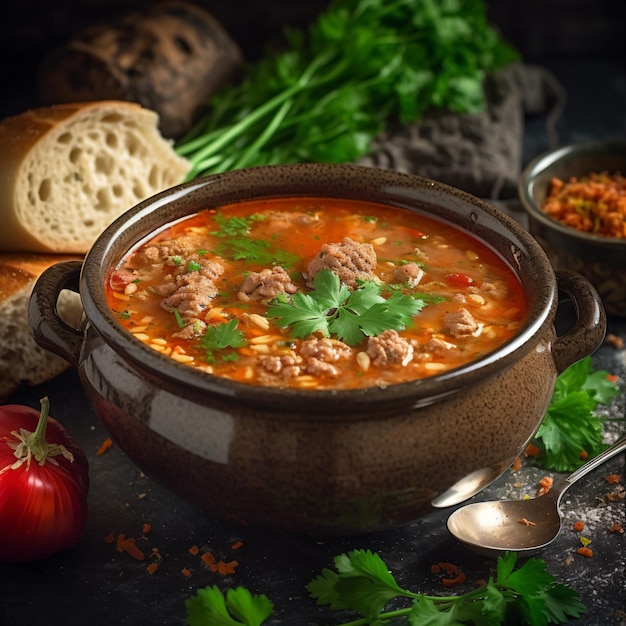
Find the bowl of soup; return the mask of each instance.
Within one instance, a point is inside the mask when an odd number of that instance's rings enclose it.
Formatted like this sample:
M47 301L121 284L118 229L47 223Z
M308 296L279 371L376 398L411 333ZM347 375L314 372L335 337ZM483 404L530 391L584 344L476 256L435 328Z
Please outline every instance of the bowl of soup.
M29 317L38 344L64 357L77 368L86 396L114 440L147 475L219 518L276 531L326 535L372 532L407 524L440 507L451 506L470 497L504 473L533 435L549 404L556 376L571 364L597 349L607 326L599 296L587 280L574 272L554 271L541 247L522 227L495 208L466 193L428 179L372 168L345 165L293 164L240 170L186 183L141 203L116 220L98 239L82 262L58 263L42 276L32 294ZM81 328L70 328L57 315L54 303L63 288L80 292L86 318ZM566 333L558 336L554 325L561 295L574 300L577 318Z
M519 181L519 198L528 216L530 231L542 246L556 269L570 269L580 273L590 280L600 294L607 314L626 318L626 139L611 139L576 143L558 147L540 154L525 166Z

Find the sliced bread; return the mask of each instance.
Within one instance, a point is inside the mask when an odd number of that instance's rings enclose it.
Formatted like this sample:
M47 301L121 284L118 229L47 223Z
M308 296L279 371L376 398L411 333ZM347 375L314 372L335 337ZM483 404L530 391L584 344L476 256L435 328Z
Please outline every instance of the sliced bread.
M0 215L2 222L0 233L0 250L84 254L104 229L121 214L142 200L183 181L190 168L189 162L176 154L171 143L159 133L157 113L137 104L114 100L57 105L30 110L18 115L6 118L0 122Z
M69 363L60 357L39 347L35 342L31 334L28 322L28 304L35 283L43 271L52 265L70 257L59 255L1 253L0 258L0 402L4 402L21 384L37 385L55 377L69 367ZM82 307L78 293L67 290L62 290L57 305L58 315L69 325L74 328L79 328L82 315Z

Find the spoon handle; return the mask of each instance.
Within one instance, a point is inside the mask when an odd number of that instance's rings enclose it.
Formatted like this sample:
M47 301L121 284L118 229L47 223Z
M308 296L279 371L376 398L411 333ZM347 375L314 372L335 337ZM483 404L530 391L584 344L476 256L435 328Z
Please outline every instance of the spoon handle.
M626 449L626 435L624 435L608 448L590 460L572 473L565 479L569 486L603 463Z

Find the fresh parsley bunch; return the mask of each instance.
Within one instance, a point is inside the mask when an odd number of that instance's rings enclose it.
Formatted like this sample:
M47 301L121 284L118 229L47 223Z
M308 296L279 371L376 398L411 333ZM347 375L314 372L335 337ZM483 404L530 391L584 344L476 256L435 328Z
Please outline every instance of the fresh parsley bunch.
M584 463L583 451L590 459L607 447L603 442L604 420L595 413L598 404L609 404L613 398L619 395L619 386L610 379L607 371L593 369L592 358L588 356L571 366L558 376L550 405L544 418L535 435L535 439L541 451L537 461L542 467L560 472L571 472Z
M242 81L212 96L209 111L176 146L177 152L192 162L189 178L257 165L310 161L335 163L353 162L368 152L372 139L391 124L416 122L433 108L466 113L483 110L485 102L483 84L486 74L503 67L519 57L489 25L483 0L332 0L327 9L305 30L285 29L282 49L276 47L257 62L246 65Z
M313 279L313 290L308 293L297 292L290 297L281 294L269 305L267 316L276 319L279 326L284 327L289 326L292 336L303 338L320 331L325 337L333 336L351 346L359 344L367 336L375 336L386 330L402 330L411 323L411 318L425 306L425 301L397 291L388 298L383 297L381 286L372 281L366 281L353 291L341 283L339 277L328 269L322 269Z
M538 626L565 623L571 618L579 617L587 611L575 591L555 581L542 560L531 558L516 570L516 553L508 553L498 559L495 579L490 577L486 584L462 595L434 596L419 594L403 588L399 585L379 555L368 550L357 550L334 557L335 569L325 569L306 588L319 605L328 605L331 609L352 611L363 617L343 622L343 626L382 626L386 624L404 624L408 626L460 626L464 624L478 626L519 625ZM188 621L189 626L260 626L272 612L272 604L265 595L252 595L246 588L229 589L225 596L216 586L199 590L197 596L187 599ZM410 607L384 611L385 607L391 600L409 599Z

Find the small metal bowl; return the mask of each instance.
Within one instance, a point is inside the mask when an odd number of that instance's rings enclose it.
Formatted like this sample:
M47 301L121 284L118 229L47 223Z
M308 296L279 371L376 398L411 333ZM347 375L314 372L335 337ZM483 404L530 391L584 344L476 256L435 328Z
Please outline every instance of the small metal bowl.
M620 172L626 175L626 140L617 139L587 142L569 145L545 152L530 162L523 171L518 184L519 197L529 219L529 230L545 250L554 268L573 270L585 276L599 292L607 314L626 318L626 239L607 237L582 232L559 223L542 211L541 207L547 196L551 179L557 177L566 180L573 176L579 177L594 172Z

